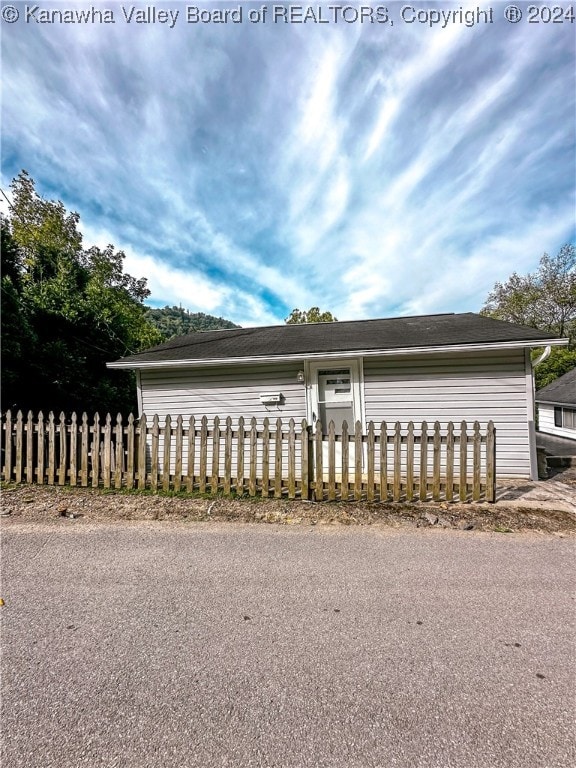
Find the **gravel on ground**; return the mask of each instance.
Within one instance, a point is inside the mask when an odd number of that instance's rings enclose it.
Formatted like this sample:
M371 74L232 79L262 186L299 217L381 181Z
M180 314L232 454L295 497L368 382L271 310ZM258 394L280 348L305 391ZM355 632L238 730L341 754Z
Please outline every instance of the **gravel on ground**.
M230 521L295 525L342 525L431 528L491 531L503 533L528 531L576 536L576 517L569 512L550 509L482 503L444 503L316 502L296 500L252 498L202 497L179 494L106 490L101 489L19 485L3 487L1 498L1 515L4 520L25 523L53 522L59 525L69 523L80 525L88 523L140 520L209 521Z

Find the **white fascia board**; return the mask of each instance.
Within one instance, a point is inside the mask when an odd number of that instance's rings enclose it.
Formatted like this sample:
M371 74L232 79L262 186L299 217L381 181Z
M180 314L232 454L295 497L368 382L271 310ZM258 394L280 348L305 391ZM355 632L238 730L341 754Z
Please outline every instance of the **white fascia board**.
M482 351L522 349L546 346L563 346L569 343L569 339L547 339L541 340L451 345L428 347L415 347L378 350L364 350L342 351L327 353L304 353L285 355L222 358L209 360L203 359L187 359L152 361L130 362L119 361L107 363L107 368L126 369L149 369L183 367L209 367L242 364L248 365L253 364L284 362L301 362L305 360L324 360L372 357L461 352L478 352Z
M564 402L548 400L544 399L544 400L538 398L537 394L536 392L535 402L538 404L550 405L555 406L561 406L567 408L572 408L576 407L576 401L568 402Z

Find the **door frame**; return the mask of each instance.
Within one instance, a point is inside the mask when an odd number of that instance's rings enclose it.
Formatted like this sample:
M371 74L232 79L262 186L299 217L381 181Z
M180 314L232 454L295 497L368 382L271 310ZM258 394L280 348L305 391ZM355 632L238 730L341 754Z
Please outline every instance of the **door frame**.
M318 371L327 369L350 368L351 383L355 421L361 421L363 432L365 428L365 419L363 391L364 387L363 372L363 357L357 358L332 358L319 361L304 361L304 368L306 383L306 416L308 423L314 426L319 414L318 399ZM349 425L349 432L353 433L355 424ZM322 425L326 431L328 425Z

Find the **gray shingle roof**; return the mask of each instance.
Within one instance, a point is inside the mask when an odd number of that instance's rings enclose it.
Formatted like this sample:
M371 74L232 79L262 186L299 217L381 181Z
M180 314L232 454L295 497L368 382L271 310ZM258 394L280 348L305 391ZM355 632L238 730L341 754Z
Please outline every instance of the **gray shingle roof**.
M122 359L116 363L133 364L187 361L205 362L230 359L271 358L288 356L362 352L469 344L491 344L501 342L527 342L537 340L545 341L556 337L548 333L471 313L459 314L449 314L312 324L298 324L199 332L173 339L149 350Z
M540 390L536 393L536 402L551 403L562 405L576 406L576 367Z

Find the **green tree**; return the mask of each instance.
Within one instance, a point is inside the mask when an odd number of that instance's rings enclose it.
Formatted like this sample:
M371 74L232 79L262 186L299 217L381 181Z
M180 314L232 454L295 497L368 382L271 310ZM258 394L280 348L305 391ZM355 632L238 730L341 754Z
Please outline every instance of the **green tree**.
M3 315L3 337L11 342L3 351L3 408L14 407L33 410L123 412L136 409L133 374L107 370L106 362L160 342L162 336L146 319L143 301L149 294L145 279L136 279L123 271L124 254L110 246L104 249L93 247L83 251L78 214L67 212L62 203L43 199L36 193L34 181L23 171L11 184L12 198L9 215L2 223L2 243L8 245L6 259L7 268L2 280L3 303L8 300L10 312Z
M337 318L333 316L331 312L327 311L322 312L318 307L315 306L306 311L302 311L297 308L293 309L288 318L284 319L286 324L300 324L311 323L336 322Z
M192 313L180 307L174 306L167 306L163 308L151 309L146 310L146 319L155 326L165 340L199 331L239 328L238 326L226 319L199 312Z
M481 314L550 332L560 337L568 337L570 341L568 348L552 348L550 357L535 370L536 387L539 389L576 366L576 248L570 244L565 244L554 258L545 253L542 257L538 268L534 273L522 276L515 273L504 283L497 282L487 298Z

